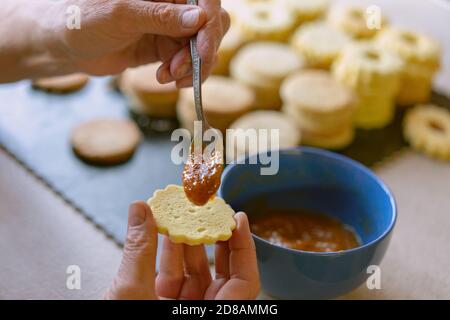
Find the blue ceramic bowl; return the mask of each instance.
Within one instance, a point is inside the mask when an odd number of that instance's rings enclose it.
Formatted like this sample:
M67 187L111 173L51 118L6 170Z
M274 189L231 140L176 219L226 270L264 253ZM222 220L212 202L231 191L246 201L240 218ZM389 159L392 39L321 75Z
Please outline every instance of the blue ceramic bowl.
M302 208L326 213L337 218L354 229L361 240L361 246L353 249L334 253L319 253L294 250L274 245L254 234L263 291L272 296L284 299L331 299L347 293L364 283L369 276L368 267L372 265L379 265L387 249L396 219L396 207L394 197L382 181L364 166L344 156L317 149L303 147L280 151L279 164L279 172L274 176L260 175L261 164L231 164L225 170L219 195L236 210L242 210L247 200L259 195L269 195L265 200L268 206L279 208ZM282 195L275 198L270 197L271 193Z

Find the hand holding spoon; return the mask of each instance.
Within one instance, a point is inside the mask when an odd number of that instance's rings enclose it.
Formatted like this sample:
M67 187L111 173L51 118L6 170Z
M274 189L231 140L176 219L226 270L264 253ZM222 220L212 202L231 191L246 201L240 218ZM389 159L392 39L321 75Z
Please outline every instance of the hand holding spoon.
M190 41L190 48L192 60L193 72L193 80L194 98L197 121L201 121L201 137L198 133L194 132L194 138L191 145L189 156L182 175L183 185L185 193L188 198L193 204L201 206L205 204L216 194L221 182L221 175L223 168L223 145L217 145L217 139L214 141L215 147L211 154L206 154L203 141L204 133L208 130L215 130L207 122L203 112L201 87L202 83L201 68L201 59L197 49L197 41L195 36ZM198 0L188 0L187 3L193 5L198 5Z

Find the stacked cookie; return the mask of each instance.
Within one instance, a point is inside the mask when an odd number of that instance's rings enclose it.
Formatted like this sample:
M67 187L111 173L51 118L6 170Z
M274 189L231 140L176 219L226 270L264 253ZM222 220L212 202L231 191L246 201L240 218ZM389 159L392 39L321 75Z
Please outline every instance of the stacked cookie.
M230 127L231 130L227 131L227 158L235 161L246 156L270 150L275 150L294 147L300 144L301 137L301 133L295 121L289 116L280 112L260 110L251 112L237 119ZM253 132L248 130L254 130Z
M395 55L386 50L381 48L373 43L365 42L361 42L347 46L343 51L340 57L333 66L333 73L336 79L343 84L353 89L358 94L358 102L354 116L354 122L357 127L365 129L372 129L385 127L392 121L395 114L395 99L399 86L400 75L402 68L402 61Z
M355 103L355 98L352 91L332 78L328 72L317 70L305 70L292 75L285 80L281 88L281 93L283 100L283 111L289 116L297 122L302 134L302 142L309 145L329 149L341 149L347 146L353 141L354 135L354 129L352 123L352 115Z
M441 52L439 44L435 41L425 35L411 32L398 28L389 28L382 32L377 39L378 45L399 55L405 64L402 74L401 81L401 86L398 94L397 101L399 105L410 105L418 103L423 103L429 101L433 78L439 68Z
M291 40L291 44L295 51L305 58L308 67L317 68L329 69L344 47L351 42L351 38L344 32L324 22L312 22L304 25L297 29Z
M120 89L128 99L130 108L133 112L159 118L171 118L176 116L176 105L178 98L178 90L174 83L161 85L156 78L156 74L159 66L158 62L147 65L127 70L120 76L119 85Z
M256 41L287 41L295 27L295 21L294 17L281 1L277 0L270 0L260 1L244 0L239 5L239 10L235 10L236 20L237 24L247 40Z
M342 7L336 7L331 10L328 16L328 20L331 24L350 35L352 37L356 39L369 39L374 37L387 23L386 19L378 8L374 7L372 11L370 7L366 9L355 6L344 6ZM378 13L374 11L378 9Z
M254 94L251 89L240 83L232 79L219 76L210 76L203 85L202 89L204 114L207 120L211 126L220 130L224 133L231 123L244 114L251 110L254 103ZM180 91L180 98L177 105L177 115L181 125L193 132L194 124L196 117L193 88L187 88Z
M288 75L302 68L304 64L302 59L294 52L287 45L275 42L256 42L247 45L238 52L231 62L230 67L230 72L232 77L241 83L253 89L255 96L254 108L259 109L271 109L278 110L281 106L281 100L279 94L279 89L282 82Z

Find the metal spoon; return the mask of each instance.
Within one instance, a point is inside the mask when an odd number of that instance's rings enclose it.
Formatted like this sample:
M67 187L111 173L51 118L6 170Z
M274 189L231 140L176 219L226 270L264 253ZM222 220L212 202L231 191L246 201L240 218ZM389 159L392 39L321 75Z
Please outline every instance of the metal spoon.
M202 139L206 130L213 129L217 131L217 129L211 127L207 121L204 115L203 107L202 102L202 78L201 71L202 73L201 59L197 47L197 37L195 36L190 39L190 49L192 61L193 73L193 83L194 99L197 121L201 121L202 127L201 133L201 137L195 136L198 134L194 133L194 142L198 138ZM216 146L216 151L220 152L223 156L223 143L219 144L215 140ZM198 0L187 0L187 3L191 5L198 5ZM201 146L202 148L203 144L197 144L197 147Z
M220 185L220 178L223 168L223 142L221 139L219 144L216 138L213 153L205 158L203 154L203 138L205 131L213 128L207 123L203 110L201 85L202 87L201 70L201 59L197 49L197 40L195 36L190 39L190 48L192 60L193 72L193 80L194 98L197 121L201 121L202 127L200 132L196 132L194 125L194 137L191 144L190 153L182 175L184 190L189 200L196 205L204 205L217 191ZM187 3L191 5L198 5L198 0L188 0Z
M206 121L203 110L202 101L202 91L201 87L202 83L201 74L201 59L197 49L197 40L195 35L190 41L190 48L192 60L193 72L193 82L194 96L196 115L198 121L202 121L202 131L205 131L209 126ZM198 5L198 0L188 0L187 3L191 5Z

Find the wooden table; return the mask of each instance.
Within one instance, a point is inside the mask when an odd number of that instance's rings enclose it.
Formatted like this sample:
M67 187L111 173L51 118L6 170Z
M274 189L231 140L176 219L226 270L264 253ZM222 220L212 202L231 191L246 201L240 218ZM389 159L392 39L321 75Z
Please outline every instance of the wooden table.
M121 249L90 222L61 199L4 151L0 149L0 299L99 299L116 272L121 256ZM361 299L384 299L423 298L450 299L450 165L432 160L405 149L375 170L392 189L398 201L399 217L389 250L381 266L382 274L381 290L369 290L364 286L342 298ZM377 3L392 16L396 15L398 21L430 32L443 41L446 50L445 71L439 76L438 87L449 92L450 76L450 40L449 34L450 18L446 26L435 24L446 15L450 17L444 4L438 9L436 1L414 0L351 1L361 3ZM82 290L67 290L66 285L66 270L69 265L79 265L82 273Z

